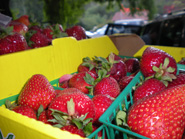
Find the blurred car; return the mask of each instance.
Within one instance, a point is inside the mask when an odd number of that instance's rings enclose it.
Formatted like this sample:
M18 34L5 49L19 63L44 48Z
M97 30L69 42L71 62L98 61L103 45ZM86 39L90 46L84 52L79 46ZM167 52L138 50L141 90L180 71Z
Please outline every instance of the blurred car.
M99 36L108 35L116 34L125 33L130 33L139 34L140 30L142 26L143 25L139 25L123 24L113 23L109 23L103 26L103 27L98 29L94 32L92 32L86 31L86 35L90 38L101 37Z
M142 27L141 25L137 25L125 24L111 23L109 23L105 32L105 35L120 34L120 33L129 34L139 34L140 30Z
M183 10L181 11L174 12L167 14L163 15L152 21L143 26L140 33L141 38L144 40L147 45L152 45L165 46L184 47L185 47L185 11Z
M99 28L95 31L94 32L88 31L86 31L86 35L90 38L93 38L105 35L106 27L107 29L108 24L105 24L103 27Z
M142 19L123 19L121 20L117 20L113 23L119 24L132 25L143 25L147 23L147 21Z

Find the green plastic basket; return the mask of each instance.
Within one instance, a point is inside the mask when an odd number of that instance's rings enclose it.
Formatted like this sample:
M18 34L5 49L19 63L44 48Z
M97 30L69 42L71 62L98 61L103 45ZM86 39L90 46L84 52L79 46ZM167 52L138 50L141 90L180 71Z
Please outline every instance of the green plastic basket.
M115 139L120 138L127 139L130 137L135 138L148 139L148 138L136 133L124 128L120 127L115 124L115 121L116 115L119 110L123 110L123 104L125 107L127 111L129 108L133 103L133 98L132 93L133 89L132 89L136 84L140 82L140 78L141 76L143 77L142 73L139 71L132 80L127 86L120 94L111 105L104 113L99 119L100 122L107 126L107 127L109 131L110 137L111 139ZM179 71L185 71L185 65L177 64L178 71L177 74L179 74ZM130 96L130 99L128 99L128 96Z

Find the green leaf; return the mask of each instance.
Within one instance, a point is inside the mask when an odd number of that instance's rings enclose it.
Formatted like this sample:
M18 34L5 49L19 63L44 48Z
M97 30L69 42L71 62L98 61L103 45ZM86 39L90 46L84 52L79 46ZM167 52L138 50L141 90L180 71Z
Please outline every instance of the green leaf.
M37 116L38 118L40 115L44 110L44 108L42 104L41 104L39 108L38 107Z
M79 122L79 119L72 119L72 122L79 128L77 129L82 129L83 128L83 124L80 120Z
M116 122L118 126L123 125L125 122L126 124L126 117L127 115L125 111L119 111L116 116Z
M90 135L93 131L92 122L89 123L85 126L83 130L86 136Z
M68 113L71 117L72 114L73 116L75 112L75 104L72 98L71 97L70 101L67 101L67 107Z
M94 83L95 79L89 74L86 72L86 74L84 78L85 81L90 85L94 85Z
M169 64L169 58L166 57L164 61L164 64L163 65L165 69L166 69Z

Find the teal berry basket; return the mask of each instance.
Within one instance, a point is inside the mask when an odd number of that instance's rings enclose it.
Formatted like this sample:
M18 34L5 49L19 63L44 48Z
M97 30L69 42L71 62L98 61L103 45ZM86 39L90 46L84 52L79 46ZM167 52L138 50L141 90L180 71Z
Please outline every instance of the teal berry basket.
M123 128L117 125L116 122L116 116L118 112L118 111L122 110L121 111L126 109L127 112L128 110L133 103L133 88L136 84L140 82L140 77L142 77L144 78L141 72L139 71L132 80L120 94L99 119L100 122L107 126L108 130L109 130L109 134L111 139L134 139L132 138L141 139L148 139L147 137L143 136L125 128ZM178 75L180 71L185 72L185 65L177 64L177 73ZM129 95L129 100L128 98Z

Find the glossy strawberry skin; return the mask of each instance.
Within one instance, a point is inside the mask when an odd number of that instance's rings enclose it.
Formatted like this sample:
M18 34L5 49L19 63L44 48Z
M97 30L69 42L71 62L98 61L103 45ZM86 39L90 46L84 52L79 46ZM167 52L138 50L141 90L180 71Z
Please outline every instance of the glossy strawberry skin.
M140 68L140 64L138 59L136 58L129 58L124 61L127 67L127 72L133 73L139 70Z
M64 112L64 113L68 113L67 108L67 102L72 98L75 105L75 112L73 116L75 117L79 117L88 113L85 119L90 118L94 119L95 115L95 108L94 104L90 98L85 94L81 92L77 91L79 92L67 93L63 93L59 95L52 101L48 107L48 112L47 110L48 118L51 119L52 119L51 111L50 109L58 110Z
M81 137L85 137L85 135L82 129L78 129L75 125L66 125L68 126L64 126L60 129L62 130L70 132L70 133L80 135Z
M42 33L50 39L52 40L53 38L53 33L52 35L53 31L50 27L47 27L43 29L42 32Z
M114 98L116 98L120 93L120 88L118 82L112 77L106 77L104 78L94 86L94 95L102 94L106 94Z
M37 48L47 46L51 44L51 39L50 39L45 35L41 32L37 31L36 32L30 31L27 32L32 34L31 37L27 39L28 45L33 48Z
M17 106L11 110L16 111L14 112L19 113L25 116L27 116L34 119L37 119L36 114L36 113L31 107L27 106Z
M76 88L82 91L83 93L88 94L89 94L89 90L85 87L89 86L93 86L89 84L85 81L84 77L86 76L86 73L90 75L92 78L96 79L97 78L96 75L91 72L81 72L76 74L69 80L68 86L69 84L69 87Z
M46 110L45 110L43 111L42 111L38 118L39 121L41 121L46 124L50 124L50 122L48 122L48 120Z
M184 95L185 89L185 85L178 85L180 86L173 87L146 97L135 103L131 106L128 113L127 122L132 131L150 138L155 139L163 138L168 139L174 138L179 139L182 137L185 126L185 93Z
M170 67L175 68L175 71L173 73L175 76L177 72L177 65L175 59L170 55L164 51L160 49L153 47L147 47L144 51L142 55L142 57L140 63L140 67L142 74L143 72L144 77L146 77L151 76L155 74L155 71L152 70L153 66L159 67L161 63L163 64L166 57L169 58L169 62L170 61L168 66L166 67Z
M80 64L77 69L78 72L89 72L87 71L91 72L97 76L98 76L96 72L96 69L94 68L90 70L89 71L89 67L85 66L81 64Z
M97 124L100 124L100 122L98 121L100 117L107 109L112 103L113 101L114 100L109 97L111 96L100 94L99 95L95 95L92 99L93 102L95 106L95 117L93 122Z
M135 89L137 90L134 91L134 95L133 98L134 102L135 102L140 99L142 99L142 98L158 92L163 90L167 87L159 80L154 78L150 78L152 79L149 79L143 82L142 85Z
M29 47L28 46L26 40L23 35L16 33L15 33L11 35L7 35L6 37L0 39L0 55L11 53L25 50Z
M125 63L121 60L120 59L118 63L114 63L110 70L107 74L111 74L109 75L114 78L115 79L117 79L115 80L119 82L122 77L126 76L127 72L127 68Z
M26 105L31 107L35 110L37 111L41 104L42 104L45 110L50 103L55 97L56 95L55 91L53 87L44 75L40 74L36 74L32 76L25 85L23 89L22 89L20 94L18 98L18 104L22 105Z
M175 77L177 78L172 81L173 82L169 82L168 87L168 88L171 87L183 84L185 84L185 73L180 73Z
M31 25L30 24L29 17L28 15L22 15L22 16L15 20L15 21L20 22L26 25L27 26Z
M130 76L125 76L121 78L119 82L119 86L121 91L127 86L134 77L134 75L128 75Z
M74 26L70 28L66 29L66 31L65 32L69 35L67 36L71 36L77 39L78 40L86 39L85 29L82 27L77 25L75 26Z
M29 28L24 24L20 22L15 21L11 21L9 25L9 26L13 26L13 32L19 33L23 35L25 35Z

